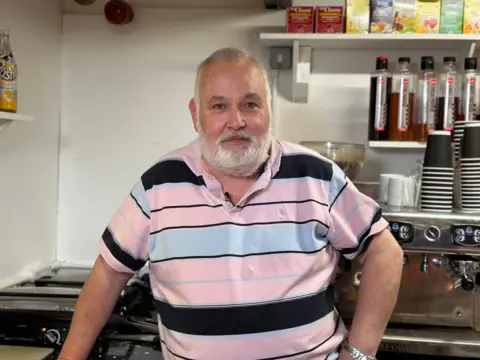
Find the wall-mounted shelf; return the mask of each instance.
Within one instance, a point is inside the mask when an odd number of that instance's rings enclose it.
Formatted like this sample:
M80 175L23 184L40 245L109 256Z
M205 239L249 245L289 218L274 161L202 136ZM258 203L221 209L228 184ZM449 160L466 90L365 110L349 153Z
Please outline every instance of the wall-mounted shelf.
M34 117L29 115L24 115L16 113L4 112L0 111L0 133L8 127L12 122L17 121L34 121Z
M389 49L400 50L404 49L415 50L464 50L466 56L471 45L480 40L480 36L463 34L347 34L289 33L260 33L260 42L269 47L290 47L292 51L292 101L302 103L308 103L308 92L311 64L311 58L312 50L319 49L337 50L342 49L356 50Z
M338 34L298 33L260 33L260 39L266 46L293 46L293 41L298 41L300 46L308 46L314 49L356 49L360 50L379 49L396 49L425 50L459 49L468 48L472 42L480 41L480 36L476 35L458 34L351 34L346 34L342 33Z
M367 144L371 148L389 148L402 149L400 148L407 149L422 149L426 148L426 143L417 142L397 141L371 141Z

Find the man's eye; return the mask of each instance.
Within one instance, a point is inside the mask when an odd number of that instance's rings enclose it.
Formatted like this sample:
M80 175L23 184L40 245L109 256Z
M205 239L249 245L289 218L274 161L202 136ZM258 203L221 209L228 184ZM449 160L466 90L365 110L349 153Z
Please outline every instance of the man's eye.
M212 108L217 110L221 110L225 108L225 105L223 104L214 104Z
M258 106L256 103L252 102L248 102L246 105L247 107L253 109L253 108L257 108Z

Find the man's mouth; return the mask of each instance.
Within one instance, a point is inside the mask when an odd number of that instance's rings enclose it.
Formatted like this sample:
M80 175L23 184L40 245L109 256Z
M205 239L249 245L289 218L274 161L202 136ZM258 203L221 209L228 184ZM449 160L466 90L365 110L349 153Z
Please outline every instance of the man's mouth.
M225 142L230 143L237 144L235 143L241 144L239 143L244 143L248 141L250 141L250 139L243 137L232 137L228 139L227 139L221 142L225 143Z

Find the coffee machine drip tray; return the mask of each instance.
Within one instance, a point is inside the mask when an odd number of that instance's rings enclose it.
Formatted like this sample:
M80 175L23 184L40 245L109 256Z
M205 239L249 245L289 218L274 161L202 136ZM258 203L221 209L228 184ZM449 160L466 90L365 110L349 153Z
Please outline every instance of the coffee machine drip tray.
M396 328L387 328L383 336L379 350L396 353L415 354L438 356L444 359L444 357L452 357L464 359L467 358L478 358L480 353L480 332L472 330L434 327L427 327L418 329Z

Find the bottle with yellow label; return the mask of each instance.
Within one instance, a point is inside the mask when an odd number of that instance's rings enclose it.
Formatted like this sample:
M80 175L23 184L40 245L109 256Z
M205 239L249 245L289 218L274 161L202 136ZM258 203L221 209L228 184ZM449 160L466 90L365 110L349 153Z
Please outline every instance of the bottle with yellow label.
M10 45L10 41L9 32L6 30L0 30L0 111L12 112L16 113L18 104L17 103L17 67Z

